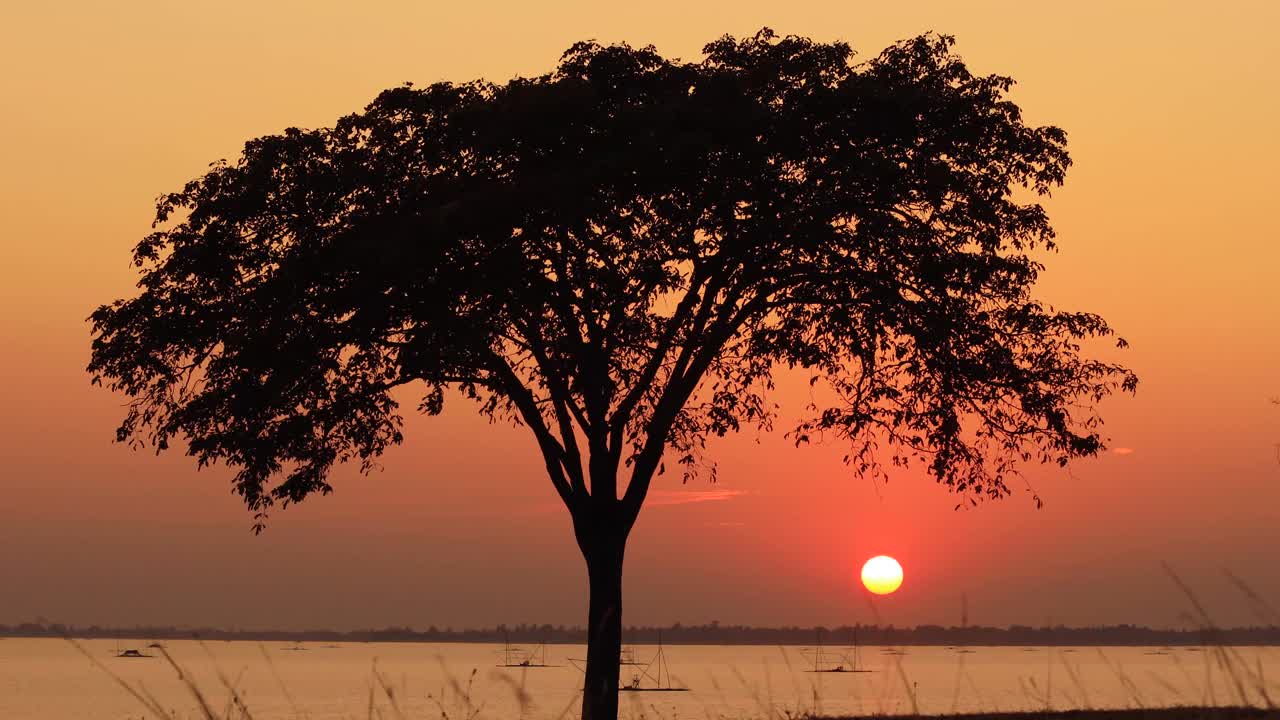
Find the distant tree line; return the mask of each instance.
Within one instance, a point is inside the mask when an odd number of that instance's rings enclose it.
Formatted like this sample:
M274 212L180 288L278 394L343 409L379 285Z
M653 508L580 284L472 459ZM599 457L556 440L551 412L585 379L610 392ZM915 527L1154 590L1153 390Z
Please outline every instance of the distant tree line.
M713 623L701 625L635 626L624 628L624 642L634 644L663 643L721 645L812 645L820 635L823 645L846 645L855 642L868 645L1019 646L1162 646L1222 644L1243 645L1280 645L1280 626L1184 629L1159 629L1127 624L1085 627L1011 625L1006 627L921 625L913 627L875 626L805 627L793 626L772 628ZM585 644L587 637L586 629L577 626L524 624L480 629L427 628L421 631L406 627L351 631L313 630L298 631L201 629L143 626L128 628L81 627L61 624L24 623L12 626L0 625L0 637L72 637L81 638L186 639L300 642L432 642Z

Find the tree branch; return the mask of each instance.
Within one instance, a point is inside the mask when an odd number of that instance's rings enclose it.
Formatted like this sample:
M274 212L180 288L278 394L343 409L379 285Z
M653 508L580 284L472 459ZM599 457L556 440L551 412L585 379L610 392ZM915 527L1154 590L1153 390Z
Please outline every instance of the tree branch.
M565 450L551 434L544 421L531 392L524 385L514 371L502 357L496 353L492 353L490 358L492 368L525 422L533 432L543 454L545 466L555 488L571 514L577 513L579 505L579 496L565 476L566 465Z
M738 288L731 292L722 308L727 309L710 328L708 342L700 343L699 351L679 374L673 374L654 409L648 429L645 445L637 456L627 490L622 501L623 519L633 524L647 495L651 480L665 449L668 434L677 416L717 356L746 320L765 305L769 293L763 292L731 311L742 290Z

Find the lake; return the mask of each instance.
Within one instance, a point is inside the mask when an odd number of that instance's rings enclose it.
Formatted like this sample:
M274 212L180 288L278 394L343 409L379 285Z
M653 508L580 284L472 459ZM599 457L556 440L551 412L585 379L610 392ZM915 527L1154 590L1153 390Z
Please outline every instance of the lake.
M668 645L665 654L673 683L691 691L623 693L621 705L623 717L763 718L813 711L832 714L887 714L912 712L913 704L923 713L1086 707L1165 706L1191 704L1239 704L1241 695L1260 704L1259 681L1272 698L1280 698L1280 647L1225 648L1229 663L1223 664L1220 648L1058 648L975 647L966 652L944 647L860 648L856 656L866 673L813 673L812 652L801 647ZM576 718L582 674L570 659L586 657L583 646L549 645L544 668L503 668L503 645L474 644L362 643L201 642L165 641L165 648L220 718L232 702L231 685L256 719L441 718L452 720ZM170 664L144 641L79 640L89 658L64 639L0 639L0 718L7 720L116 720L149 717L145 707L117 682L123 681L164 707L171 718L203 718L190 688ZM853 662L847 648L828 648L828 664ZM655 646L635 645L634 658L647 664L656 654ZM115 658L117 647L158 654L149 658ZM624 685L645 666L623 666Z

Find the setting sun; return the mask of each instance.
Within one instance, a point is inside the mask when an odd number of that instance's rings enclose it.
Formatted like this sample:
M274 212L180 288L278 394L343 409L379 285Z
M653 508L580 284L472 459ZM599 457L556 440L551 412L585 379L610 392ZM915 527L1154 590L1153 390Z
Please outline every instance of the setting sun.
M861 579L864 586L871 592L878 595L885 595L893 593L901 586L903 579L903 571L901 565L892 557L881 555L869 559L861 569Z

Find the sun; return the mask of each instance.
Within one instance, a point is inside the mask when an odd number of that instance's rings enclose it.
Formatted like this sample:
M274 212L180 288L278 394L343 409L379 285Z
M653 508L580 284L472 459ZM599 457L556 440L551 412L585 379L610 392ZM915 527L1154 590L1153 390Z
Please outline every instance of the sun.
M903 571L901 565L892 557L881 555L869 559L861 569L861 579L864 586L871 592L878 595L886 595L894 592L901 586L903 579Z

